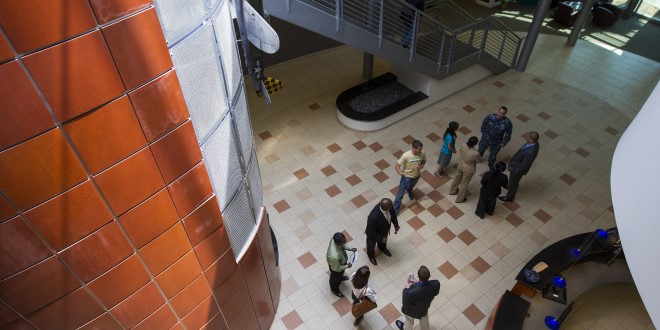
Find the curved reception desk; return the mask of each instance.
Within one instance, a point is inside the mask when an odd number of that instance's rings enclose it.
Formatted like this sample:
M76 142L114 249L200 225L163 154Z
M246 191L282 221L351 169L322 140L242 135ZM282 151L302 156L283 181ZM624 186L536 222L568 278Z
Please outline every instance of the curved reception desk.
M511 290L506 290L491 313L485 329L539 329L546 328L546 318L550 317L551 321L559 325L568 315L572 308L572 302L585 292L598 287L613 283L633 283L632 277L618 245L618 237L615 228L606 232L601 230L591 233L578 234L556 242L544 249L528 261L516 277L516 282Z

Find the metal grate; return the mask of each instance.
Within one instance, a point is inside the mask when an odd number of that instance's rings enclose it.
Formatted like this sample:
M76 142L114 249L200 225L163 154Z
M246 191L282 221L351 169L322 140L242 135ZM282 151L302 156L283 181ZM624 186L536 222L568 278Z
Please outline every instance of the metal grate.
M161 24L167 43L171 45L182 39L199 25L207 18L208 12L208 8L205 0L189 0L185 1L175 0L155 0L155 4Z
M256 223L255 216L249 201L245 187L243 186L228 204L226 209L222 212L225 226L229 235L230 241L235 258L238 258L243 249L247 246L248 241L252 233L256 228Z
M247 164L249 160L254 143L249 115L245 93L243 93L238 96L237 102L234 106L232 112L234 120L235 120L241 146L241 150L244 163Z
M212 20L212 24L215 34L215 38L219 48L221 61L224 71L226 82L226 87L228 94L228 99L233 100L235 94L242 88L242 69L240 63L232 20L230 13L228 0L221 4L215 16Z
M254 207L255 217L258 216L259 210L263 204L263 196L261 178L260 174L258 161L256 153L256 149L252 149L251 158L249 164L248 174L247 178L249 189L251 193Z

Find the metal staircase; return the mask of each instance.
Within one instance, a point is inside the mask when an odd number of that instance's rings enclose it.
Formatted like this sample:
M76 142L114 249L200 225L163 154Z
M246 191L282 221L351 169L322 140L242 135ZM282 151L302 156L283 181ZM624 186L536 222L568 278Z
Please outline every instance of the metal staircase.
M450 0L428 0L422 13L402 0L263 0L264 8L268 14L399 64L419 73L438 79L445 78L477 63L498 74L513 68L523 39L495 18L476 19ZM412 39L408 48L402 47L401 40L403 32L407 24L412 26ZM400 17L403 9L412 14L414 18L410 21Z

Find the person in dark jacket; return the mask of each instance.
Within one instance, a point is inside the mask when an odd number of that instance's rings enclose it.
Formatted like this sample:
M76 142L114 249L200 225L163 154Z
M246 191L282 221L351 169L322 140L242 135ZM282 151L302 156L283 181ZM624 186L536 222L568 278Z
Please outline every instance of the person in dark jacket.
M513 156L509 164L509 182L507 187L508 191L507 196L500 196L499 199L506 202L510 202L514 200L518 189L519 183L523 175L527 174L538 154L540 147L538 141L539 135L536 131L531 131L524 136L526 142Z
M494 169L485 173L481 180L481 187L479 199L475 213L477 215L483 220L485 213L492 215L495 207L497 198L500 193L502 187L507 187L508 183L508 177L503 172L506 168L506 164L503 162L498 162L494 167Z
M429 280L430 276L430 272L428 268L422 265L418 271L419 282L413 279L408 281L402 293L402 312L405 318L405 322L398 320L395 322L398 328L402 330L412 330L414 326L414 320L419 319L421 330L429 330L428 311L430 306L434 298L439 294L440 284L439 280Z
M388 198L383 198L372 210L369 215L367 221L367 226L365 231L366 235L366 240L367 254L371 263L377 266L377 262L375 258L375 245L377 244L379 249L390 258L392 254L387 248L387 239L390 233L391 225L394 224L395 234L397 233L400 227L398 223L396 214L393 209L392 201Z

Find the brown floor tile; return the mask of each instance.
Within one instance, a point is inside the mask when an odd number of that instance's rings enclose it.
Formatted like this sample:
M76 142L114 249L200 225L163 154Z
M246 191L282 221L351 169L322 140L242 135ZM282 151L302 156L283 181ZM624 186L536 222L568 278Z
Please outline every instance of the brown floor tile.
M427 194L427 197L436 203L444 198L444 197L441 193L436 190L434 190Z
M516 118L522 122L524 123L528 121L529 119L529 117L528 117L523 114L520 114L515 117Z
M512 224L515 227L517 227L524 222L522 218L520 218L516 213L512 213L506 217L505 216L505 220Z
M383 159L382 159L375 163L375 165L381 170L383 170L392 166L392 167L395 165L392 165L388 162Z
M341 193L341 190L335 185L333 185L325 189L326 193L331 197L333 197Z
M490 102L484 98L479 98L475 101L479 104L483 106L487 105Z
M415 139L415 138L410 135L408 135L402 138L402 139L406 144L411 145L412 143Z
M295 310L294 310L282 317L282 321L288 330L292 330L303 324L303 321Z
M492 84L499 88L501 88L507 85L499 81L497 81Z
M342 149L338 144L335 143L328 146L327 149L333 153L335 153Z
M358 141L352 144L358 151L363 149L368 146L365 143L361 140Z
M449 228L445 227L437 233L439 237L443 239L447 243L454 239L456 236Z
M384 319L386 320L387 324L393 323L396 320L400 317L401 317L401 313L400 313L398 308L396 307L391 303L390 303L380 309L379 312Z
M558 178L567 184L570 185L571 185L577 180L568 174L566 173L565 173Z
M368 202L366 198L361 195L359 195L350 200L357 208L359 208L367 204Z
M347 242L351 242L353 239L351 235L345 230L343 231L342 232L346 238Z
M411 229L412 228L416 231L425 225L425 224L419 217L415 216L406 222L410 225Z
M502 203L506 208L513 212L520 208L520 205L514 201L515 202L510 202Z
M476 325L482 320L485 318L485 314L477 307L473 304L472 304L462 312L474 325Z
M290 208L290 205L285 201L287 200L280 200L280 201L274 204L273 207L280 213L284 212L285 211Z
M438 267L438 269L447 279L451 279L452 277L458 273L458 270L448 261Z
M559 136L558 134L551 130L549 130L544 133L545 136L551 139L554 139Z
M298 170L293 173L298 179L299 180L301 180L306 177L310 175L309 174L304 168Z
M325 175L329 177L330 176L337 172L331 165L329 165L321 169L321 170L324 174Z
M408 208L416 215L418 215L425 210L424 208L419 202L415 201L408 205ZM404 199L408 197L406 196L405 196Z
M346 298L341 298L332 303L332 305L340 316L343 316L352 311L352 303L345 297ZM349 295L350 297L350 292Z
M426 136L430 141L435 143L436 142L440 140L441 140L440 135L439 137L436 133L432 133Z
M551 118L552 116L545 112L542 112L538 114L539 117L545 120L547 120Z
M312 256L311 252L307 252L299 257L297 259L304 268L307 268L316 263L317 261L313 255Z
M450 216L456 220L465 214L460 210L460 209L455 206L452 207L446 211Z
M378 151L383 149L383 146L377 142L370 144L369 147L369 148L375 152L379 152Z
M477 239L470 231L466 229L458 235L459 239L460 239L467 245L469 245L473 243Z
M589 156L590 154L590 152L580 147L574 151L581 156L585 158Z
M586 206L592 205L591 204L595 201L583 193L582 193L576 197L576 200L580 202L582 204Z
M490 264L480 257L476 257L470 264L472 266L481 274L485 273L491 266Z
M541 84L545 82L541 79L539 78L535 78L533 79L532 80L532 81L538 84Z
M265 140L272 137L273 136L269 131L265 131L258 134L258 136L263 140Z
M604 131L614 136L615 134L616 136L619 132L618 130L610 126L608 126L608 127L604 129Z
M363 181L356 175L354 174L344 179L352 186L354 186L358 184Z
M313 111L320 109L321 107L318 103L314 103L309 105L308 104L308 108Z
M393 157L397 159L397 160L401 157L404 152L405 151L399 150L397 151L392 153Z
M441 215L445 211L439 205L435 204L427 208L427 212L428 211L435 217L437 217Z
M536 217L543 222L546 223L553 217L550 215L542 209L540 209L534 213L535 218Z
M461 126L458 130L460 133L467 136L468 135L473 132L471 130L466 126Z
M467 105L462 108L462 109L468 113L471 113L477 109L475 108L470 105Z
M389 176L382 171L380 171L372 176L379 182L380 184L390 178L389 177Z

